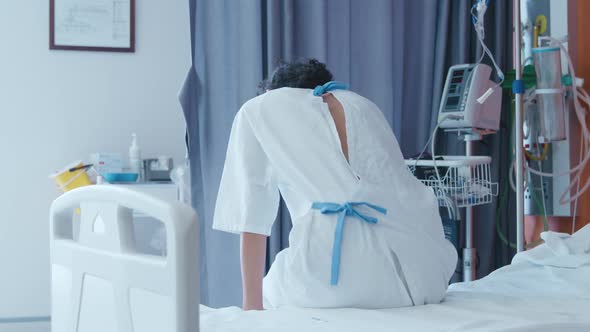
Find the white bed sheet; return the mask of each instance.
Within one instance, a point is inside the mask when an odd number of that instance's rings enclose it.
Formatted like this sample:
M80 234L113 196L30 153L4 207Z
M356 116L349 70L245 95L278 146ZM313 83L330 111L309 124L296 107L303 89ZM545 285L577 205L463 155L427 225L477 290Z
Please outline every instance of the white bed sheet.
M529 264L517 264L496 272L483 280L469 284L458 284L450 289L444 302L437 305L381 310L339 309L308 309L286 308L256 312L252 311L245 312L235 307L216 309L201 307L201 332L257 331L261 332L272 331L290 332L301 331L349 332L364 331L526 331L590 331L590 265L570 271L566 275L577 274L574 278L585 283L569 283L563 277L564 273L556 268L535 267Z
M244 311L235 307L216 309L201 306L201 332L266 331L295 332L303 331L344 332L371 331L378 332L413 331L590 331L590 264L583 264L574 268L540 264L539 255L551 262L567 261L576 256L590 262L590 225L584 235L585 251L575 254L560 254L564 260L556 259L557 255L545 246L516 256L513 264L498 270L478 282L452 284L442 304L382 310L340 309L309 309L287 308L263 311Z

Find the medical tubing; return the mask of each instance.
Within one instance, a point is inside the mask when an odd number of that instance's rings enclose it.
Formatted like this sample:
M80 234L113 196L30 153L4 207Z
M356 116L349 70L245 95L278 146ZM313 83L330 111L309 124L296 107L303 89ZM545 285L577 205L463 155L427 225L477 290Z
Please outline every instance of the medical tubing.
M573 213L572 222L572 229L571 234L575 233L577 212L578 200L579 197L576 197L574 201ZM588 152L582 148L582 144L580 144L579 155L579 160L581 160L584 153ZM576 179L577 185L577 192L579 192L580 185L581 179L581 175L579 174Z
M505 204L506 196L506 190L507 192L506 185L508 183L505 183L504 189L502 194L500 196L500 200L496 209L496 216L495 221L496 231L498 235L498 236L502 241L504 244L514 249L516 248L516 244L513 243L508 240L504 234L501 229L500 222L500 213L499 213L501 209Z
M500 197L500 201L498 206L496 210L496 229L498 236L504 244L516 250L516 244L509 241L501 229L500 222L500 214L499 212L505 204L507 187L507 183L505 183L504 191ZM526 245L527 249L535 246L544 242L541 238ZM543 219L544 227L544 231L547 231L549 228L547 218L544 214ZM532 195L534 201L538 208L541 208L536 195Z
M516 191L516 186L514 182L513 176L515 172L515 163L513 162L511 162L511 167L510 165L508 177L510 186L515 193Z
M512 181L512 177L514 174L514 164L515 163L511 162L511 166L509 170L508 178L504 181L503 192L501 193L497 208L496 209L496 219L495 217L496 231L498 236L504 244L514 249L517 249L516 243L510 242L503 233L501 229L500 222L500 212L503 208L506 202L506 199L508 195L508 185L510 184L515 192L515 186ZM508 129L511 134L511 138L509 142L513 143L512 137L513 133L512 128L513 125L512 120L514 117L512 113L509 118ZM537 195L531 189L531 196L539 211L541 208ZM527 249L542 243L541 238L526 245ZM543 216L544 229L546 232L549 228L548 221L546 215ZM513 146L510 146L511 150L513 149Z
M430 145L434 146L435 142L434 138L438 130L438 129L443 122L448 119L457 119L461 117L457 116L445 115L436 125L424 147L416 159L414 164L414 168L416 168L419 160L424 153ZM431 158L433 158L433 166L437 175L437 179L439 183L439 185L441 184L441 180L436 163L435 157L433 152L432 154L431 152ZM446 194L446 190L443 189L443 190ZM432 152L434 151L434 148L432 148Z
M433 166L435 170L437 177L438 186L434 188L435 195L439 198L444 201L448 213L450 218L455 219L458 215L457 208L453 200L448 194L446 190L442 184L442 180L440 176L436 162L434 153L430 153L433 159ZM414 169L416 168L419 161L421 157L431 144L431 143L435 144L435 140L434 138L440 126L445 120L453 118L460 118L457 116L446 115L437 123L428 140L424 147L416 159L414 165Z
M547 177L552 177L565 176L578 171L584 168L590 159L590 154L588 154L579 164L567 171L566 171L559 173L547 173L534 170L533 173L539 175ZM586 132L582 131L584 142L587 143L590 141L590 135L586 136ZM583 128L585 127L585 120L579 121L584 124ZM578 112L578 110L576 110L576 115ZM579 117L578 115L578 119L580 119Z
M587 147L590 140L590 133L585 121L585 111L580 103L580 99L590 106L590 98L584 90L574 87L573 86L572 91L575 111L577 118L582 130L582 138L584 146ZM534 174L541 176L548 177L564 176L569 175L575 172L578 172L577 177L581 177L581 172L587 165L590 160L590 153L583 153L584 156L576 166L567 171L559 173L547 173L535 170L525 164L525 168ZM563 204L569 203L578 198L590 187L590 178L580 190L579 183L572 181L566 190L562 194L560 198L560 203ZM543 37L544 39L548 39L555 43L557 43L565 54L568 62L568 68L572 77L576 77L574 68L567 50L561 41L551 37ZM566 198L576 184L578 185L576 192L567 199Z
M478 39L483 49L482 57L479 59L478 64L480 64L487 53L493 64L500 81L494 88L500 87L504 80L504 75L495 60L492 53L484 42L485 36L484 22L485 12L486 12L490 1L488 0L479 0L471 7L471 12L473 24L477 34ZM436 162L436 157L434 151L435 151L436 133L441 123L447 119L452 118L447 114L443 119L438 122L429 140L431 143L431 155L439 186L442 186L442 182ZM428 141L416 160L416 166L420 158L428 145ZM474 10L477 10L477 15L475 15ZM446 192L445 188L442 189Z
M484 41L485 37L485 31L484 24L485 14L487 10L489 4L489 0L480 0L473 5L471 9L472 20L477 37L482 47L483 52L477 64L480 64L487 54L493 64L496 71L497 76L500 78L500 82L494 88L501 85L504 81L504 74L496 62L492 53L485 43ZM477 15L475 15L474 10L477 10Z
M447 194L443 191L442 194L439 194L438 189L435 189L435 193L437 197L437 198L441 199L445 202L445 206L450 219L455 220L457 220L457 212L456 210L457 208L451 196Z
M536 156L534 155L529 151L525 149L524 150L525 153L528 159L535 161L543 161L547 157L549 149L549 145L546 143L544 144L543 145L543 150L540 156Z
M507 186L507 179L505 182L504 191L500 197L500 201L496 210L496 230L499 237L504 244L516 250L516 244L509 241L501 229L500 222L500 215L499 211L502 210L506 200L508 187ZM541 204L537 195L531 190L531 196L535 204L540 211L542 208ZM528 249L544 242L540 238L526 245L527 250ZM547 216L543 214L544 231L549 231L549 226Z
M541 178L541 188L543 211L544 216L547 216L545 193L545 189L544 191L545 186L543 184L543 178ZM537 161L537 164L539 168L539 170L542 170L542 165L541 161ZM531 194L535 190L534 188L530 188ZM530 175L529 176L530 178Z
M418 162L424 153L428 148L429 147L433 136L432 133L427 141L427 142L424 146L422 150L416 159L415 163L414 164L414 168L417 167ZM440 125L440 121L437 125L437 126Z
M523 98L524 108L524 115L523 113L524 121L525 123L529 123L531 121L529 119L531 111L529 111L528 106L531 102L531 96L534 95L534 89L530 89L527 93L526 91L525 94ZM523 127L523 136L524 140L529 138L530 130L530 126L528 126L526 132Z
M509 241L505 236L502 231L500 227L499 220L499 212L502 208L505 203L505 199L507 195L507 191L508 189L507 185L509 181L513 190L516 191L515 185L514 185L512 177L514 173L514 163L511 163L511 167L509 173L509 178L505 182L503 193L501 195L499 204L496 210L496 229L499 237L504 243L512 248L516 249L516 244ZM541 204L538 197L535 192L533 188L530 187L527 182L527 187L529 187L533 201L538 209L543 212L543 217L544 231L549 230L549 226L547 218L545 203ZM526 245L527 249L543 242L539 239ZM542 189L543 193L544 198L544 189Z
M443 191L446 195L446 188L442 185L442 181L436 162L435 148L436 142L436 136L438 129L442 123L443 122L448 119L452 118L453 117L449 115L445 115L437 124L434 129L432 134L431 143L431 157L433 162L433 166L437 177L438 185Z
M533 201L538 209L543 212L543 225L544 225L543 229L544 231L548 231L549 230L549 226L547 218L546 207L544 197L544 191L543 186L541 187L543 198L543 199L540 203L540 200L534 189L529 187ZM543 242L539 237L539 239L527 245L526 246L527 249L538 244L542 243ZM541 207L541 202L543 203Z
M541 183L541 187L537 189L531 184L533 183L526 182L525 185L531 193L531 197L537 209L542 213L543 221L543 231L547 231L549 228L547 217L548 216L546 207L545 192L544 187ZM541 190L541 200L538 196L536 190ZM531 173L528 173L529 178L532 176ZM539 242L541 242L540 240L539 238Z

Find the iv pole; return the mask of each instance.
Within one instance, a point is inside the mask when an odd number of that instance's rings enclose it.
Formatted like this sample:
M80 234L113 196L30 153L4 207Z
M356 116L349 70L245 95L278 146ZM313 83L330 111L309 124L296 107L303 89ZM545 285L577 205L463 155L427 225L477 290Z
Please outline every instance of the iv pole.
M523 110L523 91L514 90L515 94L515 145L516 165L515 169L516 175L516 230L517 252L524 251L524 184L523 177L524 173L523 162L523 153L522 149L523 137L522 108ZM514 0L514 15L513 19L514 33L514 64L516 75L516 81L522 82L522 67L521 58L522 38L521 27L520 8L521 0Z

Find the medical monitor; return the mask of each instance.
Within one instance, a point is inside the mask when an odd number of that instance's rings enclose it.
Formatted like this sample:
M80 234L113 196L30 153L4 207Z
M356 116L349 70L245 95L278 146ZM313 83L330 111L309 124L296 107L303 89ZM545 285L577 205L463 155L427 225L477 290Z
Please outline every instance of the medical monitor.
M459 64L451 67L448 73L443 93L441 100L438 119L440 127L450 129L471 128L493 130L498 130L500 121L501 109L502 89L498 84L490 80L490 75L492 71L491 67L484 64Z

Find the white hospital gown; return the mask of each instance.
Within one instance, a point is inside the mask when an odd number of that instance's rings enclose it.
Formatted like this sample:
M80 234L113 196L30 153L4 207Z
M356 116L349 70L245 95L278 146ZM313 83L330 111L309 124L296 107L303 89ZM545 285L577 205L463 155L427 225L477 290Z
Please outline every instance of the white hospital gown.
M293 225L289 238L290 247L279 253L264 280L263 294L266 307L290 306L324 308L336 307L387 308L441 302L456 266L457 254L452 244L445 239L439 214L437 201L432 191L414 178L407 168L397 142L381 111L369 100L353 92L340 90L331 92L342 105L345 113L349 161L344 156L334 122L327 105L309 89L283 88L267 92L246 102L236 116L232 129L215 211L213 228L234 233L248 232L269 235L276 216L281 194L291 214ZM361 213L378 218L378 223L371 224L349 216L344 222L338 285L331 285L331 268L335 228L338 214L325 214L311 208L313 202L331 202L340 204L360 201L387 208L386 216L366 207L357 207Z

